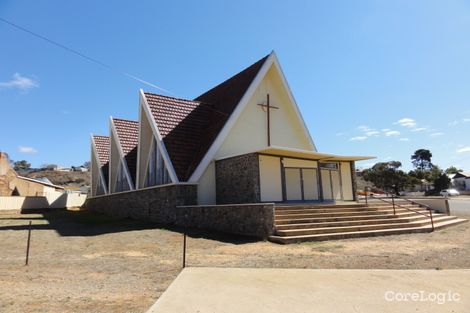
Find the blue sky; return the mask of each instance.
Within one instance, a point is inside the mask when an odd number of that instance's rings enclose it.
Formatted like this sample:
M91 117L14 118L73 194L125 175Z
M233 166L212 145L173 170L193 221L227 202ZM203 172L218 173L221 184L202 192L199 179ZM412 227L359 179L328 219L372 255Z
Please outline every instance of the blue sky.
M288 81L318 149L323 152L351 155L376 155L377 161L400 160L406 169L411 169L410 156L418 148L431 149L434 163L444 167L454 165L470 170L470 1L164 1L115 1L112 6L106 1L17 1L1 0L0 16L105 63L119 70L130 73L169 90L177 97L193 98L275 49ZM28 159L35 167L48 162L67 166L80 164L89 159L89 133L108 134L108 116L137 119L139 87L154 93L160 91L87 61L0 22L0 104L1 108L0 149L9 153L13 160ZM367 160L358 166L371 166Z

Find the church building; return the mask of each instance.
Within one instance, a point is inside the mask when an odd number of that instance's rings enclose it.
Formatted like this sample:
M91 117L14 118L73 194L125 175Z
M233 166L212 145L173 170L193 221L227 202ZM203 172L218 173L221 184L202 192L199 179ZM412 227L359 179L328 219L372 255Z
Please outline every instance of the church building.
M183 99L139 91L138 121L110 117L109 136L91 136L92 183L91 194L83 207L98 212L120 217L128 217L147 220L162 224L205 229L257 237L280 243L290 243L311 240L322 240L433 231L441 228L466 222L446 212L435 213L429 206L407 199L390 200L378 198L371 203L356 201L355 161L373 158L365 156L345 156L318 151L304 121L274 52L268 55L237 74L193 99Z
M92 196L123 192L170 184L197 184L197 205L238 203L349 201L355 201L355 161L370 159L364 156L344 156L318 151L304 121L274 52L268 55L227 80L193 99L182 99L140 91L138 121L110 118L110 136L92 136Z

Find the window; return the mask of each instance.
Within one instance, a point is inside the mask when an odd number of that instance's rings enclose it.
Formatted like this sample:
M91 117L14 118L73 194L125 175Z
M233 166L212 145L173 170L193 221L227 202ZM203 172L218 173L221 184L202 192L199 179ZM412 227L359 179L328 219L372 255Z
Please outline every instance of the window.
M97 185L96 195L101 195L105 194L104 186L103 181L101 178L101 174L98 178L98 184L97 182L98 187Z
M146 187L164 184L170 183L171 181L160 150L156 141L154 137L152 144L146 176L145 185Z
M336 162L322 162L324 163L320 163L320 167L322 168L331 169L337 170L338 168L338 163Z
M130 190L130 187L128 183L127 179L123 162L120 162L118 171L118 175L115 190L117 192Z

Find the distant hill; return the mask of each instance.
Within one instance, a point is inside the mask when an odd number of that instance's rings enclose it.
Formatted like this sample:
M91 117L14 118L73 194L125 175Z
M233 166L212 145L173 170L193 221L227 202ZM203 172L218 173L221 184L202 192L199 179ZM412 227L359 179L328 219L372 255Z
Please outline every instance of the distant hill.
M41 171L36 171L20 175L30 178L40 178L45 177L49 179L53 184L61 186L68 188L77 189L83 186L90 186L90 172L81 172L77 171L67 172L57 171L43 170L39 170Z

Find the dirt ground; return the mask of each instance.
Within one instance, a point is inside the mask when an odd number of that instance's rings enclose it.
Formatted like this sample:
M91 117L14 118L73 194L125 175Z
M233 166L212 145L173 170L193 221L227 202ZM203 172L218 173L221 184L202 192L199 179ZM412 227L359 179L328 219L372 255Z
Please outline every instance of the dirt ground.
M86 212L72 211L63 211L43 214L13 215L0 215L0 312L114 312L145 312L169 285L181 270L183 237L181 230L160 228L154 224L129 220L118 220ZM246 238L191 230L187 242L187 266L308 268L395 269L437 269L470 268L470 222L461 225L427 234L416 234L285 245L256 241ZM33 221L29 265L24 267L28 222Z

